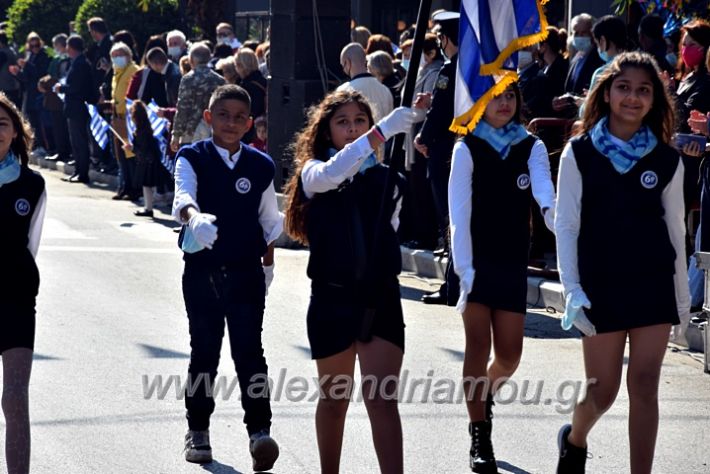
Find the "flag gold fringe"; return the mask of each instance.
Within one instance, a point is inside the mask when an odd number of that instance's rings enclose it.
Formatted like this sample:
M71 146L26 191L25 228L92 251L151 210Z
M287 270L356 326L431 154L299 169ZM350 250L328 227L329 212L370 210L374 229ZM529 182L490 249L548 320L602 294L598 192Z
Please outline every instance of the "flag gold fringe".
M465 135L472 131L481 118L489 102L495 97L503 93L507 87L519 79L518 74L514 71L503 71L501 79L480 98L479 98L471 109L463 115L455 118L450 126L449 130L460 135Z
M473 131L489 102L495 97L503 92L509 85L518 80L517 72L503 69L502 66L509 57L518 50L534 45L545 40L548 35L547 31L548 23L542 8L549 0L536 0L540 23L541 32L514 39L500 54L495 61L481 66L479 74L483 76L499 75L503 77L477 101L469 111L453 120L449 130L455 133L463 135Z

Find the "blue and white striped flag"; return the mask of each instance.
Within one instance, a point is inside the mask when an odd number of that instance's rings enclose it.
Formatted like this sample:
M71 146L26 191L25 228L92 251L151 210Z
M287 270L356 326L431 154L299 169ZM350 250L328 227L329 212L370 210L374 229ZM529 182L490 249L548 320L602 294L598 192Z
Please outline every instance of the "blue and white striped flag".
M159 107L153 100L146 107L151 127L153 131L153 135L158 141L161 154L161 162L171 175L174 175L174 171L175 165L168 152L168 141L165 133L169 127L169 123L167 119L159 117L157 114ZM132 120L131 114L127 111L126 118L127 133L129 140L132 144L135 131L135 125ZM133 103L132 99L126 99L127 110L129 111Z
M86 106L90 115L90 129L93 136L96 141L102 149L105 149L109 141L109 135L110 125L103 119L94 105L86 103Z
M546 38L547 22L541 6L549 0L462 0L459 30L459 45L455 100L455 117L449 130L461 134L466 134L473 130L483 114L490 100L501 93L512 83L518 80L517 69L517 50L536 44Z

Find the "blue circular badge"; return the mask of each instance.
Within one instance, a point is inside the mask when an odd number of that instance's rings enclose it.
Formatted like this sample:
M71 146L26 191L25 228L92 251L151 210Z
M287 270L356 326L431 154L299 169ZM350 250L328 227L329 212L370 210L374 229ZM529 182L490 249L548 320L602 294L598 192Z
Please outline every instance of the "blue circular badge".
M249 179L245 177L241 177L243 178L238 179L236 183L236 190L241 194L245 194L249 192L251 188L251 183Z
M26 216L29 214L30 210L30 206L29 202L25 199L21 198L16 201L15 206L15 210L18 215L22 216Z
M530 186L530 178L528 174L521 174L517 179L517 185L519 189L524 190L528 189Z
M642 173L640 180L643 187L647 189L652 189L656 187L658 183L658 175L654 172L649 170Z

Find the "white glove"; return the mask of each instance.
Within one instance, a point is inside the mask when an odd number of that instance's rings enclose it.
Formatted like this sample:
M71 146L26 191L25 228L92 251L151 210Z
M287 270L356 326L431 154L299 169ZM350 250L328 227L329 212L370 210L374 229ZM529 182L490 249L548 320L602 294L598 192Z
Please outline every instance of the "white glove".
M275 264L273 264L269 266L263 266L263 269L265 277L265 281L266 295L268 295L268 291L270 286L273 281L274 275L274 268Z
M678 345L686 347L690 347L686 336L688 326L690 321L690 311L687 307L685 308L679 308L678 311L679 316L680 324L673 326L671 330L669 341Z
M218 236L217 233L218 228L212 223L216 221L217 217L211 214L203 213L197 213L190 218L188 225L196 240L199 244L209 249L211 249Z
M460 280L459 284L460 292L459 298L456 305L456 308L459 313L463 313L465 309L467 301L468 296L472 291L475 274L475 270L473 268L469 268L464 271L463 275L460 276Z
M565 312L562 317L561 325L564 330L570 330L573 325L587 336L592 336L596 334L596 330L594 326L589 320L583 310L583 308L591 309L591 303L585 293L581 288L577 288L569 293L566 298Z
M555 232L554 225L555 214L555 210L554 206L547 208L547 209L543 215L545 224L548 229L552 232L554 233Z
M397 107L389 114L377 123L382 133L387 141L393 136L400 133L404 133L410 131L414 123L416 123L418 119L418 114L413 109L406 107Z

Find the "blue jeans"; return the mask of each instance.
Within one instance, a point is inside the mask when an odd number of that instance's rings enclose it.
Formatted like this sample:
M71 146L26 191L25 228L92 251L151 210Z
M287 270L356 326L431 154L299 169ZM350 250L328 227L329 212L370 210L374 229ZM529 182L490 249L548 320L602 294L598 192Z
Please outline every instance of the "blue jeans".
M189 323L191 351L188 375L195 384L184 396L189 430L206 430L209 426L209 419L215 408L214 398L206 389L205 377L212 387L216 377L226 320L231 351L241 392L241 402L244 412L243 420L250 435L264 429L270 428L271 423L270 394L266 380L268 369L264 356L261 339L265 295L264 274L260 265L249 270L224 267L212 270L186 265L183 277L183 290Z

